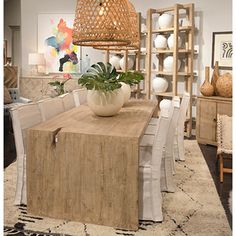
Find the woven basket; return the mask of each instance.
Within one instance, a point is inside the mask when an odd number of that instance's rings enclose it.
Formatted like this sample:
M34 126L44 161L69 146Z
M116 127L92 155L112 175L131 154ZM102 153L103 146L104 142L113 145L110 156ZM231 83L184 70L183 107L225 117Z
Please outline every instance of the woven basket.
M72 36L73 40L73 44L77 45L88 46L122 46L130 44L132 36L131 33L131 24L129 16L129 10L127 0L78 0L77 5Z
M138 50L140 46L140 32L139 27L140 23L139 22L139 17L137 12L136 14L136 11L132 3L131 3L127 0L128 7L129 11L129 15L131 26L130 30L131 32L132 37L131 38L131 43L127 46L106 46L94 47L95 49L106 50L118 50L116 51L125 50Z

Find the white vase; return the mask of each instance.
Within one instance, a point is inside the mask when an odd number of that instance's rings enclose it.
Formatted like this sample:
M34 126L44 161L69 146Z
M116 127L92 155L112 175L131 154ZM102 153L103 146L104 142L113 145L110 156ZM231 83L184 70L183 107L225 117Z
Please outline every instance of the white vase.
M167 109L169 109L171 105L172 101L168 99L165 99L161 100L161 101L159 105L160 109L160 110Z
M114 55L110 58L109 62L114 66L116 70L119 70L120 68L120 59L122 58L116 55Z
M174 36L175 35L171 34L170 35L168 38L167 42L169 49L173 49L174 43ZM178 48L180 48L182 44L182 38L181 40L180 36L178 36Z
M167 41L166 37L165 37L162 35L157 35L157 36L154 41L155 47L155 48L160 49L165 49L167 46Z
M124 95L121 89L115 89L117 90L107 92L96 90L88 90L87 99L87 103L90 108L94 113L95 114L99 116L112 116L117 114L123 105L124 101Z
M173 56L169 56L165 58L164 61L164 71L167 72L173 72L173 60L174 62ZM181 66L181 62L178 58L178 64L177 69L179 72L179 70Z
M128 62L128 67L127 65L128 70L131 70L134 65L134 59L132 57L128 57L127 64ZM125 57L122 57L120 60L120 66L123 71L125 71Z
M161 93L166 92L166 91L168 87L168 82L166 78L160 77L156 77L152 79L152 87L153 91L157 93Z
M127 84L123 82L121 82L122 86L121 89L123 93L124 97L124 105L130 98L131 94L131 90L130 85Z
M162 14L161 16L159 16L158 20L158 24L161 29L169 28L173 27L173 15L171 14L166 13Z

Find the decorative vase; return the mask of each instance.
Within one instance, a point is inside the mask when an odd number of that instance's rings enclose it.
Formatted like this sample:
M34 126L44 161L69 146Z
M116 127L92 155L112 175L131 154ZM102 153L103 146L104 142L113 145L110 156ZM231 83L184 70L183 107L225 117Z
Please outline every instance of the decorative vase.
M173 72L173 63L174 61L173 56L169 56L165 58L164 61L164 71L167 72ZM181 66L181 62L178 58L178 63L177 70L178 72Z
M169 28L173 27L173 15L171 14L166 13L162 14L161 16L159 16L158 20L158 24L161 30L162 29Z
M228 98L232 97L232 75L230 73L226 73L224 74L218 78L217 82L216 83L216 89L219 95L223 97L228 97Z
M160 77L156 77L152 79L152 87L153 91L157 93L161 93L166 91L168 87L168 82L166 78Z
M202 95L207 96L212 96L214 93L214 88L212 84L210 83L209 78L209 67L205 67L205 80L200 88L200 93L201 91Z
M121 89L123 93L124 97L124 105L130 98L131 94L131 90L130 85L127 84L123 82L121 82L122 86Z
M132 57L128 57L127 63L128 63L127 69L130 70L131 70L134 65L134 59ZM123 57L121 58L119 64L120 62L120 66L123 71L125 71L125 57Z
M157 35L157 36L154 41L155 47L155 48L160 49L165 49L167 46L167 41L166 37L165 37L162 35Z
M117 114L123 105L124 101L124 95L121 89L117 89L113 91L107 91L107 92L96 90L88 90L87 99L87 103L90 108L94 113L95 114L99 116L112 116Z
M109 62L114 66L116 70L119 70L120 68L120 59L122 58L116 55L113 55L110 59L110 61Z
M173 49L174 43L174 35L172 34L171 33L167 40L167 42L169 49ZM182 44L182 38L181 40L180 36L178 36L178 48L180 48Z
M213 85L214 89L214 95L219 95L216 87L216 84L219 77L219 70L218 61L216 61L215 64L211 80L211 84Z
M160 110L167 109L169 109L171 105L172 101L168 99L165 99L161 100L161 101L159 105L160 109Z

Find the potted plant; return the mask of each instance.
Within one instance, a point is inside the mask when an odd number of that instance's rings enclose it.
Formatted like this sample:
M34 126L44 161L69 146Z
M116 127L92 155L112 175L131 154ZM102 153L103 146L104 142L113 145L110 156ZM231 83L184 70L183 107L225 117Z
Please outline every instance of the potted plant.
M101 116L112 116L116 114L120 110L123 105L125 100L124 96L125 96L124 92L126 84L131 85L139 83L143 79L143 75L138 72L125 72L118 74L115 68L109 63L105 64L102 62L98 62L97 64L93 64L81 77L78 81L79 84L87 88L88 92L87 99L88 105L95 114ZM122 90L122 83L124 88Z

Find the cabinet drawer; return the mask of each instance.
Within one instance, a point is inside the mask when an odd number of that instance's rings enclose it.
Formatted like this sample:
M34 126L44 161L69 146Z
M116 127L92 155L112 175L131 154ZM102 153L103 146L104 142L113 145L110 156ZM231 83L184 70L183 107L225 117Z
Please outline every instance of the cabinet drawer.
M217 113L222 114L229 115L227 116L232 116L232 103L220 102L218 103L217 104Z

